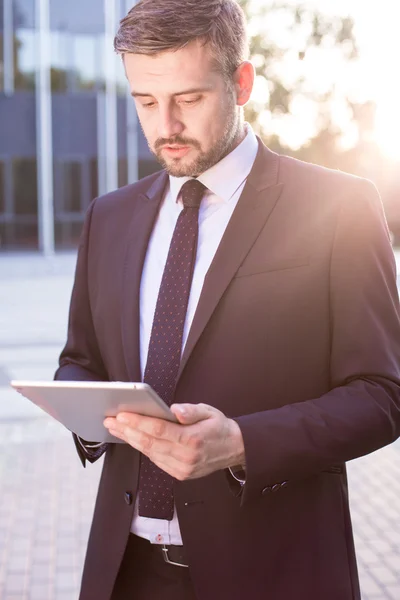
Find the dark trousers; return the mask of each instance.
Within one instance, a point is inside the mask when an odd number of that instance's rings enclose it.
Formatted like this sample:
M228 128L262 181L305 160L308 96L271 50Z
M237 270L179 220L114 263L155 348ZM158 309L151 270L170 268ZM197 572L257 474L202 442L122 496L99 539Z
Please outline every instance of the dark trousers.
M189 568L174 566L167 564L160 553L146 540L130 534L128 543L116 582L111 600L197 600L193 588L190 576Z

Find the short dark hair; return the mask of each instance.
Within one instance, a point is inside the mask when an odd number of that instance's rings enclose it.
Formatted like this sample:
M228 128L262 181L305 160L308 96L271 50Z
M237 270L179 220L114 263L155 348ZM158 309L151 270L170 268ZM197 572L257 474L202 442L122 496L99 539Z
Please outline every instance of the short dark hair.
M171 50L179 50L195 40L199 40L210 48L217 69L225 76L230 78L242 62L248 59L249 50L244 12L235 0L140 0L129 12L122 21L114 42L116 53L123 55L127 53L154 55Z

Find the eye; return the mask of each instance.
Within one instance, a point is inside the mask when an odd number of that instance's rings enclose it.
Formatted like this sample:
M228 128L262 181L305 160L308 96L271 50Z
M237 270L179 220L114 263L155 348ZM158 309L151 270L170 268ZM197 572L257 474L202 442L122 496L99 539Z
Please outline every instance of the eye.
M196 103L201 99L199 98L194 98L196 99L187 100L183 100L180 102L184 105L188 106L192 105Z
M155 102L148 102L150 103L146 103L142 105L143 107L148 108L153 108L151 107L155 106Z

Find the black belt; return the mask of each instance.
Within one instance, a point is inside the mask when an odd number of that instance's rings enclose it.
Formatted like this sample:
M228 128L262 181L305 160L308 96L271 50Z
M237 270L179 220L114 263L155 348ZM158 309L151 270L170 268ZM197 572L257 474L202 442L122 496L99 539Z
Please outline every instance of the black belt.
M131 533L130 536L130 543L140 551L141 547L143 552L147 553L150 552L161 556L166 563L174 566L185 567L189 567L185 554L184 549L182 545L175 545L153 544L148 540Z
M152 544L153 551L161 553L163 557L165 562L171 565L182 567L189 567L184 551L183 546L179 545Z

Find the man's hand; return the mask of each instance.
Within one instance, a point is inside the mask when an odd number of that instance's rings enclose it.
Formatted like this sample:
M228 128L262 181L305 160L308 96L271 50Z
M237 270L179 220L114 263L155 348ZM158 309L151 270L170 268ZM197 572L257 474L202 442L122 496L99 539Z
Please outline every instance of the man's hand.
M236 422L227 418L220 410L204 404L176 404L171 406L171 410L179 420L178 424L161 419L143 416L132 413L119 413L116 418L107 418L103 423L111 434L127 443L147 456L158 466L176 479L181 480L200 478L216 471L237 465L245 465L245 456L243 440L240 429Z

